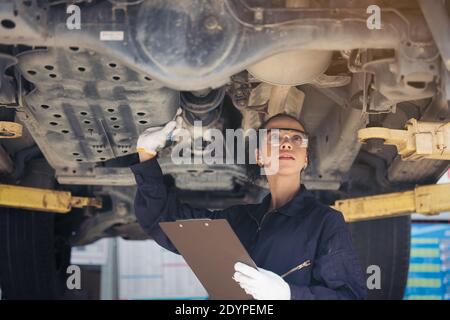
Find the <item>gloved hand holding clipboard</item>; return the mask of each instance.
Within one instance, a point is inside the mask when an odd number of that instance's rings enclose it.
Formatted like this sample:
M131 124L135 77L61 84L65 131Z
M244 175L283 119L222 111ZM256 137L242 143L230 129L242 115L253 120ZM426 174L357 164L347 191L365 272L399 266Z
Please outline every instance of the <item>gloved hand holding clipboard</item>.
M233 299L240 300L253 299L232 278L235 271L233 266L237 262L241 262L257 269L255 264L234 232L226 219L191 219L189 220L179 220L171 222L160 222L159 224L168 237L191 268L208 293L210 298L214 300L229 300Z

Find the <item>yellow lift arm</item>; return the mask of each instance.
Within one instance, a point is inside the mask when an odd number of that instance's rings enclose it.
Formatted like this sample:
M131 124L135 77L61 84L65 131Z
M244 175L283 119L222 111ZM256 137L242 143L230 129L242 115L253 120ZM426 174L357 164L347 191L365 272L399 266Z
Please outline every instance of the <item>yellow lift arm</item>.
M92 206L98 208L102 207L101 199L93 198L72 196L70 192L19 186L0 184L0 206L11 207L48 212L61 213L66 213L70 212L72 208L79 208L87 206Z
M406 124L406 130L391 129L380 127L371 127L358 130L358 138L360 142L365 142L370 139L376 138L384 140L384 144L395 145L403 160L435 159L440 160L450 160L450 123L426 122L418 121L415 119L410 119Z
M425 215L436 215L445 211L450 211L450 184L434 184L436 185L417 186L414 190L410 191L391 193L336 201L333 207L337 210L342 212L346 221L349 222L399 216L414 213L419 213Z
M337 210L342 212L347 222L351 222L381 218L385 218L405 215L417 212L426 215L435 215L445 211L450 211L450 184L437 184L435 185L420 186L411 191L391 193L336 201L333 207ZM11 185L0 184L0 206L12 207L39 211L61 213L68 213L74 207L79 208L87 206L92 206L98 208L102 207L101 199L85 197L80 197L72 196L70 192Z
M18 123L5 121L0 121L0 138L20 138L22 135L22 125Z

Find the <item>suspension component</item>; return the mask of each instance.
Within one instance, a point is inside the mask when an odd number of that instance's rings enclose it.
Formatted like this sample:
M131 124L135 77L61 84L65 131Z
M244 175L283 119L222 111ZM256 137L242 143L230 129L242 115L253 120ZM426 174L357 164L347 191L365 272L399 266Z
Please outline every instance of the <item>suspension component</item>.
M194 121L202 121L202 126L208 126L215 122L220 118L221 109L225 93L224 87L219 89L211 90L205 90L193 92L181 92L180 97L181 103L181 107L185 110L184 117L189 124L194 125Z

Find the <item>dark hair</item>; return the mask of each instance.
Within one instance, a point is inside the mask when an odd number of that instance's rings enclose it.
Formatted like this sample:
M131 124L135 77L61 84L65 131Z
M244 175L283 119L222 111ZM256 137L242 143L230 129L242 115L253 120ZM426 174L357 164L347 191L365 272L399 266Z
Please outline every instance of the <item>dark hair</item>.
M306 129L304 125L300 120L293 116L289 114L283 113L279 113L271 117L261 124L261 126L257 129L262 129L266 128L269 122L275 119L280 118L288 118L293 120L300 124L306 132Z
M249 150L250 146L249 140L247 138L246 143L247 154L246 173L248 178L251 183L256 184L259 178L260 180L262 176L260 173L260 168L258 164L254 163L250 163L249 158L250 160L250 152L255 152L255 150ZM285 113L278 113L265 121L257 128L257 132L258 131L266 128L270 121L279 118L283 117L284 118L288 118L296 121L302 126L306 133L306 129L304 125L300 120L293 116ZM256 145L259 146L260 144L259 138L259 134L256 134Z

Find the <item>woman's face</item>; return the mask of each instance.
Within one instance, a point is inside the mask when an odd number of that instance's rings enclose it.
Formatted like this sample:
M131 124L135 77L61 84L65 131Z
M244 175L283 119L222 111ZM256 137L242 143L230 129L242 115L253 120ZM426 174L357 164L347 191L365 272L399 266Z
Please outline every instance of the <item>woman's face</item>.
M298 175L304 167L307 161L307 149L304 144L300 146L298 138L303 135L299 132L304 132L305 130L300 123L288 117L277 117L277 118L270 120L265 127L268 133L262 142L262 150L257 150L257 159L259 157L264 164L265 170L280 175ZM276 139L276 143L271 142L271 138L275 137L271 133L271 129L279 129L279 139ZM293 129L291 130L283 130L279 128ZM279 152L271 152L276 149Z

